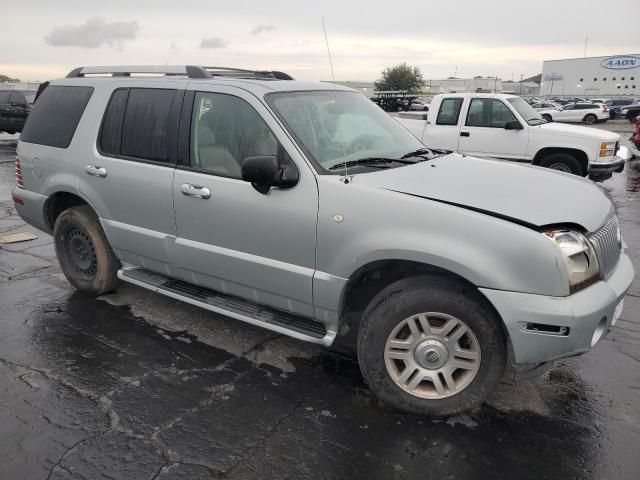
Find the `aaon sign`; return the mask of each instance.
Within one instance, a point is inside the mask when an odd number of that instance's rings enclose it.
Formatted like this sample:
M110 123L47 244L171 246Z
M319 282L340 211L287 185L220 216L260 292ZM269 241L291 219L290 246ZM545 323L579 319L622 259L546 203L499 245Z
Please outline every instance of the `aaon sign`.
M601 62L601 66L608 69L630 69L635 68L640 66L640 57L630 56L618 56L616 57L611 57L606 59Z

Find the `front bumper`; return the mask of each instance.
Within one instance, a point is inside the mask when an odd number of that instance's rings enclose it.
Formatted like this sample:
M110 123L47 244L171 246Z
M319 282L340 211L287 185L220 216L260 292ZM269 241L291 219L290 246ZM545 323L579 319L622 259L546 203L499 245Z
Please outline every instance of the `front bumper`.
M591 176L598 176L616 172L621 172L624 168L625 163L626 159L620 156L615 156L612 161L608 162L590 162L589 167Z
M513 364L518 365L533 365L551 361L559 358L572 356L586 352L607 333L621 312L621 303L634 278L634 270L630 258L623 252L620 257L617 267L607 281L601 281L579 292L567 297L555 297L480 288L481 292L486 296L500 314L509 335L513 352Z

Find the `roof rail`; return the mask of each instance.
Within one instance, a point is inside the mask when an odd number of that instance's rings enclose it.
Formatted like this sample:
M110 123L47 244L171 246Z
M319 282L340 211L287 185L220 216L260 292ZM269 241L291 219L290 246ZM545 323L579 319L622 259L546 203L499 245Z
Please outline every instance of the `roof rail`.
M209 78L211 77L206 70L199 66L185 65L134 65L132 66L100 66L78 67L67 74L67 78L73 78L84 77L87 75L106 75L110 74L113 76L131 76L131 74L156 74L188 76L190 78Z
M116 77L128 77L134 74L154 74L170 76L186 76L193 79L202 78L222 77L250 79L294 80L291 76L283 72L277 71L256 71L243 69L224 67L205 67L189 65L135 65L131 66L96 66L80 67L76 68L67 74L66 78L80 78L89 75L110 75Z

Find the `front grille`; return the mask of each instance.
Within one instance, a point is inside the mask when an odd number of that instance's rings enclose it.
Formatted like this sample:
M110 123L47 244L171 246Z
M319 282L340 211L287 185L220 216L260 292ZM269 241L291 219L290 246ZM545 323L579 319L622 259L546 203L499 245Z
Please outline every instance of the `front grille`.
M606 280L610 277L618 262L621 251L621 242L619 233L618 218L614 215L604 226L590 236L589 238L595 249L599 264L602 278Z

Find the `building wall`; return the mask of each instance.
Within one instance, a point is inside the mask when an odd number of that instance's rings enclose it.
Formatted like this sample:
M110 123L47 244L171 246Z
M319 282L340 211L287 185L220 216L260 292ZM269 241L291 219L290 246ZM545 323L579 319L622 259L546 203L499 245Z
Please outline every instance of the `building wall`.
M470 79L456 78L454 79L427 79L423 88L424 92L432 95L444 93L467 92L475 92L480 91L501 93L503 90L503 83L501 78L472 78Z
M640 55L624 55L544 61L541 88L540 94L546 96L567 96L606 97L629 96L640 97Z

